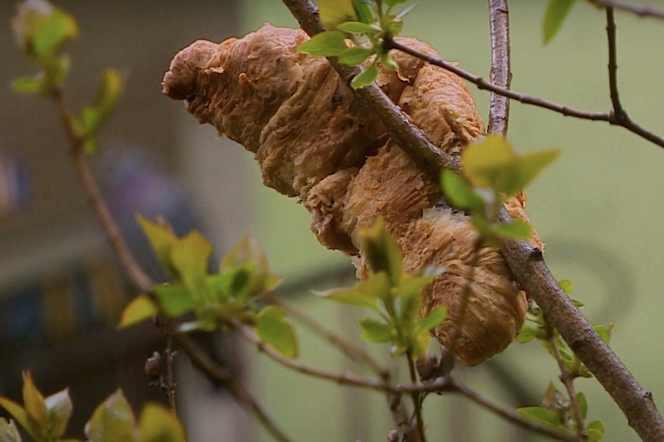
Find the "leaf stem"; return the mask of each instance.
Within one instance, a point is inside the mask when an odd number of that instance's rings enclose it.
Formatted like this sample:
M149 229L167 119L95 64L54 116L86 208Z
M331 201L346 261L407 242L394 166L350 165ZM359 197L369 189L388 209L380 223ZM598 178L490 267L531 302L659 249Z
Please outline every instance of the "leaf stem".
M413 402L415 419L416 417L417 432L420 442L426 442L426 437L422 413L422 393L418 392L413 392L411 395ZM411 383L413 384L417 384L417 377L412 353L409 348L406 353L406 357L407 357Z

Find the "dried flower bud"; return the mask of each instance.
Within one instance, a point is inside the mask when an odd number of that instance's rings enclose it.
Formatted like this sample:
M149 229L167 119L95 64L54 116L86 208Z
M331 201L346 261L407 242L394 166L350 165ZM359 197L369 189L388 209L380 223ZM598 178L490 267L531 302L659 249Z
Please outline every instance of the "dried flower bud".
M145 365L145 371L147 375L151 378L158 378L161 373L161 357L159 353L155 351L152 356L147 359Z

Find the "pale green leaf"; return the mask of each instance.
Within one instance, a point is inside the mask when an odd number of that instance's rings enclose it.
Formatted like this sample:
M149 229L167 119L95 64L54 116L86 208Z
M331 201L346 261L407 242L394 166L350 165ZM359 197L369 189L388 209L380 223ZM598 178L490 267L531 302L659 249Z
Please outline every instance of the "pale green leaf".
M378 75L378 69L375 62L354 77L351 83L352 88L356 89L360 89L369 84L375 81Z
M142 295L133 299L122 312L121 319L118 328L125 328L135 324L152 318L154 315L158 313L158 308L148 296Z
M446 197L453 207L464 210L474 210L483 208L484 202L481 196L477 195L471 185L460 175L451 170L445 169L441 175L441 187Z
M5 397L0 397L0 406L6 410L35 441L41 441L44 437L34 423L31 422L25 409L18 404Z
M172 247L170 251L170 261L186 287L193 291L202 290L204 281L208 273L208 268L209 260L213 250L212 244L197 231L192 231L186 236L178 240Z
M575 0L550 0L545 15L543 27L543 36L545 45L551 41L560 29L571 8L575 2Z
M169 410L161 405L153 403L148 403L143 409L139 420L140 436L140 442L185 442L185 433L184 428L178 418Z
M285 357L292 358L297 358L299 351L297 338L293 328L289 323L284 320L285 314L282 310L274 306L268 306L262 310L257 316L256 333L263 341Z
M418 334L422 332L429 331L433 329L442 323L447 315L447 307L440 307L435 309L425 318L417 322L414 328L414 333Z
M40 92L43 83L43 79L36 76L25 76L23 77L19 77L12 81L11 86L12 90L19 93L31 94Z
M385 229L381 218L380 217L375 220L373 228L369 229L363 229L360 233L360 245L361 253L368 263L371 270L375 275L383 271L389 276L390 282L394 285L398 283L401 276L402 256L400 249L394 240Z
M21 437L17 427L14 422L10 420L9 423L5 418L0 418L0 442L21 442Z
M40 59L45 62L53 58L58 50L65 41L78 36L78 26L73 16L60 9L55 8L50 16L36 25L32 35L32 45L35 55Z
M147 237L160 263L169 273L172 278L176 277L176 272L170 260L171 248L177 243L178 239L169 227L164 223L156 223L148 220L141 215L137 215L137 220Z
M470 144L462 153L462 169L464 174L474 187L490 187L495 188L496 185L501 183L511 171L510 168L515 162L517 157L508 141L504 138L498 135L488 135L483 142Z
M532 341L536 336L537 329L533 327L528 325L524 325L521 329L520 333L519 333L515 339L516 342L521 343L526 343Z
M603 422L598 420L596 420L589 423L586 427L586 434L590 442L595 442L599 441L603 438L606 431L606 428Z
M373 54L373 50L357 46L347 49L340 54L338 58L339 63L353 66L358 65L362 63L369 57Z
M314 56L336 57L348 49L345 41L346 35L340 31L326 31L314 36L309 40L299 45L297 49L298 53L305 53Z
M572 293L573 289L573 284L570 280L566 279L562 280L559 280L558 283L560 287L563 291L568 296Z
M181 285L173 284L166 285L161 285L154 287L154 291L159 301L160 306L167 315L171 317L176 317L191 311L196 307L191 291Z
M369 342L378 343L384 343L389 342L393 339L394 331L390 325L371 319L365 319L358 322L363 330L361 338Z
M580 392L576 394L576 399L583 418L585 419L587 416L588 409L588 405L587 400L583 392Z
M380 27L374 24L370 24L354 21L350 21L340 24L337 28L338 30L349 33L362 34L373 34L381 31Z
M358 21L358 17L352 0L318 0L318 7L321 21L328 30L334 30L339 24L350 21Z
M88 438L90 442L136 442L136 425L134 416L130 406L121 391L122 390L118 390L96 408L91 418L85 427L85 434Z
M499 224L495 226L493 230L496 235L501 237L508 238L527 240L532 236L532 229L529 223L523 220L517 219L507 223Z
M540 407L526 407L522 408L518 408L516 412L523 417L555 428L559 428L558 419L558 415L555 411Z
M346 304L378 310L378 298L371 296L369 296L361 292L356 288L352 288L350 289L334 289L326 291L314 291L315 295L334 301Z
M67 428L73 409L73 405L69 395L69 389L65 389L46 398L45 402L48 414L49 428L49 433L52 437L59 438L63 436Z
M39 392L34 383L30 371L23 371L23 398L25 410L28 416L28 419L35 427L40 435L46 435L48 432L49 423L48 418L48 413L43 395Z
M510 196L511 195L524 188L529 184L552 162L560 155L560 151L556 150L550 151L542 151L529 153L518 157L515 176L517 179L513 185L516 190L504 192Z

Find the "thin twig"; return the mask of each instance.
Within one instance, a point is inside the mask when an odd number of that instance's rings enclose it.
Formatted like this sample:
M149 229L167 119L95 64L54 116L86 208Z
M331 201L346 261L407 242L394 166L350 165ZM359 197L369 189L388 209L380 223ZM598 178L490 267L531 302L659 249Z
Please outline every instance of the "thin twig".
M526 104L550 110L568 116L580 119L595 121L605 121L612 125L620 126L664 149L664 137L654 133L644 128L625 115L622 119L616 118L613 112L589 112L573 108L537 97L523 94L500 87L456 66L441 59L420 52L391 39L386 39L384 44L387 49L395 49L426 61L431 64L450 71L474 84L479 88L490 91Z
M350 341L325 328L310 317L275 293L271 292L261 296L268 302L279 307L308 330L321 337L337 348L345 355L354 361L367 367L373 371L382 379L389 376L389 372L381 367L364 349Z
M560 374L559 378L565 387L567 391L569 399L577 426L577 433L580 439L586 441L584 420L579 402L578 402L574 385L574 377L566 368L556 341L558 340L552 328L549 332L548 340L552 347L555 359L559 368Z
M644 390L622 362L604 342L591 325L560 288L545 263L541 251L524 241L501 239L501 250L516 280L539 305L566 342L609 393L628 419L629 423L645 442L658 442L664 440L664 421L659 413L651 395ZM431 143L421 140L422 133L418 130L414 131L412 125L398 108L383 105L387 98L383 93L375 94L375 87L354 91L362 99L366 108L379 118L399 146L419 164L430 161L429 168L449 168L458 170L458 163L448 156L431 154ZM308 0L283 0L308 35L315 35L324 29L319 20L316 7ZM352 72L331 63L347 84L351 80ZM510 223L511 219L503 208L498 221ZM384 115L393 113L399 115ZM569 108L561 106L563 110Z
M255 416L262 425L272 436L276 440L280 442L290 442L290 440L277 426L267 414L260 404L243 385L239 382L227 371L218 366L195 342L185 335L177 333L173 335L177 343L190 358L194 366L198 369L210 380L214 383L225 387L231 394L237 400L248 410Z
M618 70L617 59L616 27L613 8L607 6L606 11L606 27L608 47L608 64L609 84L610 96L613 107L613 112L616 119L621 120L627 118L626 112L622 105L619 95L619 90L617 82L617 68Z
M426 442L426 436L424 427L424 423L422 415L422 393L418 392L413 392L411 395L413 401L418 437L420 442ZM417 381L417 377L414 362L411 351L409 349L406 353L411 383L416 385Z
M664 11L647 4L638 4L609 0L586 0L590 3L603 6L608 8L612 8L632 13L640 17L649 17L664 20Z
M457 379L451 379L451 391L464 396L489 411L505 420L523 428L532 431L542 434L554 439L567 442L580 442L580 438L565 434L534 421L522 417L511 409L503 407L492 402Z
M173 367L176 353L173 349L173 342L172 333L170 330L167 335L167 347L165 352L167 368L167 375L166 379L167 393L169 401L173 414L177 415L176 400L176 386L174 378L174 371Z
M510 49L509 16L508 4L507 0L489 0L491 47L491 63L490 82L509 90L512 76L510 65ZM493 134L499 134L506 138L508 129L509 117L509 98L492 92L490 96L490 107L488 133Z

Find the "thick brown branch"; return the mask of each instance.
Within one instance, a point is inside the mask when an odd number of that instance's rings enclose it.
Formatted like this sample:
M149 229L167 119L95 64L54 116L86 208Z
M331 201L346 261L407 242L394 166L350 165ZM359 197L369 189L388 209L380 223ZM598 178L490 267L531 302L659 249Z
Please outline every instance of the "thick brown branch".
M640 17L650 17L664 20L664 11L647 4L636 4L610 0L586 0L591 3L632 13Z
M510 52L509 13L507 0L489 0L490 24L491 44L492 42L490 82L509 90L511 81ZM505 138L508 130L509 114L509 99L492 91L490 98L490 107L488 133L501 135Z
M622 362L601 339L592 326L560 288L544 262L541 252L523 241L503 240L501 250L517 281L535 300L570 347L593 373L623 411L631 425L644 441L653 442L664 440L664 421L658 411L650 394L645 392ZM378 90L370 88L357 91L369 109L377 115L393 136L400 135L395 140L404 150L421 164L423 159L428 158L436 162L431 164L438 167L449 168L448 164L459 164L449 159L441 160L441 155L431 154L431 144L420 140L422 133L416 129L411 137L405 135L414 129L396 106L385 107L383 103L388 99ZM471 81L488 89L514 99L531 104L537 103L541 106L561 113L591 120L610 121L610 114L582 112L539 99L523 96L496 86L453 66L443 62L444 67ZM318 19L315 6L308 0L283 0L308 34L314 35L324 29ZM348 82L352 73L335 65L335 67ZM503 209L499 218L501 222L510 222L509 214ZM385 116L393 111L399 115ZM409 144L408 139L418 140ZM369 95L365 90L374 91Z

